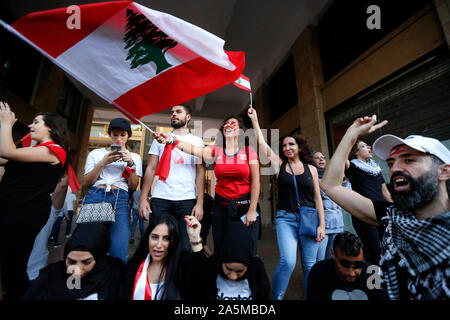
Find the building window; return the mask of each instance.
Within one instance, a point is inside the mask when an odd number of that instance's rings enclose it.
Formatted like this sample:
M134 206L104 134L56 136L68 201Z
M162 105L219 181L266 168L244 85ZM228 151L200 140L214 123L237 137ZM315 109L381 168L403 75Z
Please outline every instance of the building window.
M297 88L294 64L292 54L281 66L269 81L269 94L270 116L270 121L273 122L287 112L293 107L298 104Z
M83 97L80 91L72 84L68 78L65 78L60 92L57 107L57 112L63 117L67 120L67 124L70 131L74 133L78 133L79 122L82 113L83 103Z

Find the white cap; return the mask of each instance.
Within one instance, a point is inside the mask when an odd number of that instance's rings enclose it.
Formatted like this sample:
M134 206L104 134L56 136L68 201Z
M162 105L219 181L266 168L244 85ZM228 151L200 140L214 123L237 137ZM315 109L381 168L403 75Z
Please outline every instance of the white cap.
M431 154L435 156L441 160L446 164L450 164L450 153L449 149L444 146L439 140L433 138L425 137L418 135L411 135L404 139L402 139L390 134L388 134L380 137L374 142L373 147L373 151L375 155L383 160L389 159L391 151L395 146L402 145L406 145L414 149L424 153Z

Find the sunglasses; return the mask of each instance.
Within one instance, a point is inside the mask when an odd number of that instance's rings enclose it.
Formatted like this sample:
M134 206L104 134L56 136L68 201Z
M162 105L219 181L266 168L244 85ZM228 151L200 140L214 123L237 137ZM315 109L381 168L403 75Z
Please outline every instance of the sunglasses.
M313 158L318 159L325 159L327 158L323 155L321 156L316 156Z
M338 259L339 263L345 268L350 268L350 267L354 269L362 269L365 265L366 264L362 261L350 261L346 259Z

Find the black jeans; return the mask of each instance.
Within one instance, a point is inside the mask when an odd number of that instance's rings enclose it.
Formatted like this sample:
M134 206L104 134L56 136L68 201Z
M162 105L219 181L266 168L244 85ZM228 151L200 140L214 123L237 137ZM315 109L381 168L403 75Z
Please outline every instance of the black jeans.
M181 250L189 252L191 248L186 228L186 223L184 219L185 215L191 215L192 210L196 203L196 199L184 200L169 200L157 198L151 198L150 205L153 214L169 214L173 216L177 219L179 228L180 236L180 242Z
M27 273L27 264L36 238L40 230L36 229L24 229L10 230L0 230L0 270L2 281L2 288L5 293L4 298L6 300L20 300L25 293L29 285L29 279Z
M214 245L214 254L218 253L220 249L226 228L229 222L234 221L239 221L242 216L246 214L250 205L249 204L237 205L237 217L230 217L228 213L229 213L229 205L221 204L221 197L216 195L214 203L214 207L212 221L212 230ZM260 228L260 214L257 218L255 223L248 228L249 231L253 240L253 255L257 255L257 245L259 236Z
M355 230L360 238L363 245L363 249L364 259L370 264L379 265L381 251L380 246L380 238L379 233L377 227L368 224L352 216L352 223Z

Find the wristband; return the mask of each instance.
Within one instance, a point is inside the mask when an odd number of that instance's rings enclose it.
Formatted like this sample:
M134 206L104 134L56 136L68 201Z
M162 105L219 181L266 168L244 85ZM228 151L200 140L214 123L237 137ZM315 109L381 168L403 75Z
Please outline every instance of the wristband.
M127 167L132 169L136 169L136 165L134 161L133 161L130 167L130 165L127 165Z
M201 236L199 240L195 242L191 241L189 242L193 245L197 245L202 244L202 239Z

